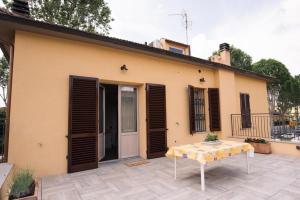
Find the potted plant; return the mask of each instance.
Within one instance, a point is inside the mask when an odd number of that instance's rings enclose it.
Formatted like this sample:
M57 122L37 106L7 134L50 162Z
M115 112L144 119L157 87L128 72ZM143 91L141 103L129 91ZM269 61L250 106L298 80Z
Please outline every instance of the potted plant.
M17 199L22 200L36 200L38 199L37 194L37 188L36 183L33 177L33 173L29 170L26 170L22 169L15 174L13 178L13 182L9 193L9 200Z
M205 141L202 143L207 144L220 144L221 143L218 138L218 135L214 134L208 134L206 137Z
M246 138L245 141L246 142L251 144L254 148L255 153L267 154L271 154L271 143L265 140L266 139L256 138Z

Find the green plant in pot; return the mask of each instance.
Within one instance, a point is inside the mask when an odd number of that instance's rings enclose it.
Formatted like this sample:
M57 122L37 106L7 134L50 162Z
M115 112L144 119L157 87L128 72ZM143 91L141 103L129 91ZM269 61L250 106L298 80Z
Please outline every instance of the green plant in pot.
M33 177L33 173L30 170L26 169L27 170L21 169L23 170L18 171L13 178L13 181L9 195L9 200L16 199L33 195L35 190L35 182Z
M208 134L206 137L205 141L208 142L213 142L218 141L218 135L214 134Z
M269 142L265 140L266 139L258 138L246 138L245 141L247 143L255 143L266 144Z
M270 154L272 152L271 149L271 143L264 139L260 138L246 138L245 141L246 143L250 143L253 146L255 153Z

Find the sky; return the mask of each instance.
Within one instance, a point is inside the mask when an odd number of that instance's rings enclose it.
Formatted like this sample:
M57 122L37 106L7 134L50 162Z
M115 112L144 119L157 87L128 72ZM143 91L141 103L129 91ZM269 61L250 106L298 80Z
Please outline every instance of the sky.
M213 51L217 50L220 43L226 42L235 46L243 50L247 53L252 56L254 62L264 58L273 58L279 60L287 66L292 75L300 74L300 0L190 0L114 0L106 0L111 8L113 17L115 21L111 23L112 29L110 35L116 37L141 43L153 41L162 37L167 38L181 42L186 42L185 31L182 18L183 17L171 14L179 14L186 10L191 26L189 30L189 40L191 47L191 51L193 56L207 59Z
M172 14L180 14L185 11L191 24L189 31L189 43L191 47L192 56L207 59L213 51L217 50L220 43L226 42L236 47L241 49L252 56L254 63L263 58L274 58L284 63L292 75L300 74L300 0L184 0L106 0L112 11L112 16L114 20L111 24L112 29L109 36L111 36L140 43L149 42L162 37L181 42L186 42L185 32L183 20L181 16ZM0 1L0 6L4 4Z

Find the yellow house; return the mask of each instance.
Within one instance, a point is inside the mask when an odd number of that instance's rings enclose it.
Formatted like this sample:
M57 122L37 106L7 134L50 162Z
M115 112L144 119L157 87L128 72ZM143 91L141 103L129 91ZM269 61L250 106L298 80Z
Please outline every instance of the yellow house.
M189 46L165 39L161 49L151 46L85 32L53 24L35 21L26 16L0 9L0 33L1 49L10 61L9 110L6 144L6 154L8 161L18 167L33 169L37 176L59 174L97 168L100 161L138 156L145 158L156 158L164 155L169 146L203 141L207 133L214 132L221 138L231 137L231 114L268 113L268 108L266 84L269 77L236 68L230 65L229 45L225 43L220 46L221 53L219 57L214 58L214 62L190 56ZM249 126L247 117L244 118L242 126ZM183 50L178 52L178 48Z

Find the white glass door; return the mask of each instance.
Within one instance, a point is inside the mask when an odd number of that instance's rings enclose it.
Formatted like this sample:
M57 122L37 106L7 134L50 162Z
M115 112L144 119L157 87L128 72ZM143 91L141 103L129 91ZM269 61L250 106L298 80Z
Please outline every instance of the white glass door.
M137 110L137 88L133 87L125 86L120 86L119 89L119 131L120 135L119 139L120 139L119 145L120 153L119 151L120 158L125 158L129 157L138 156L139 154L139 140L137 128L138 121Z

